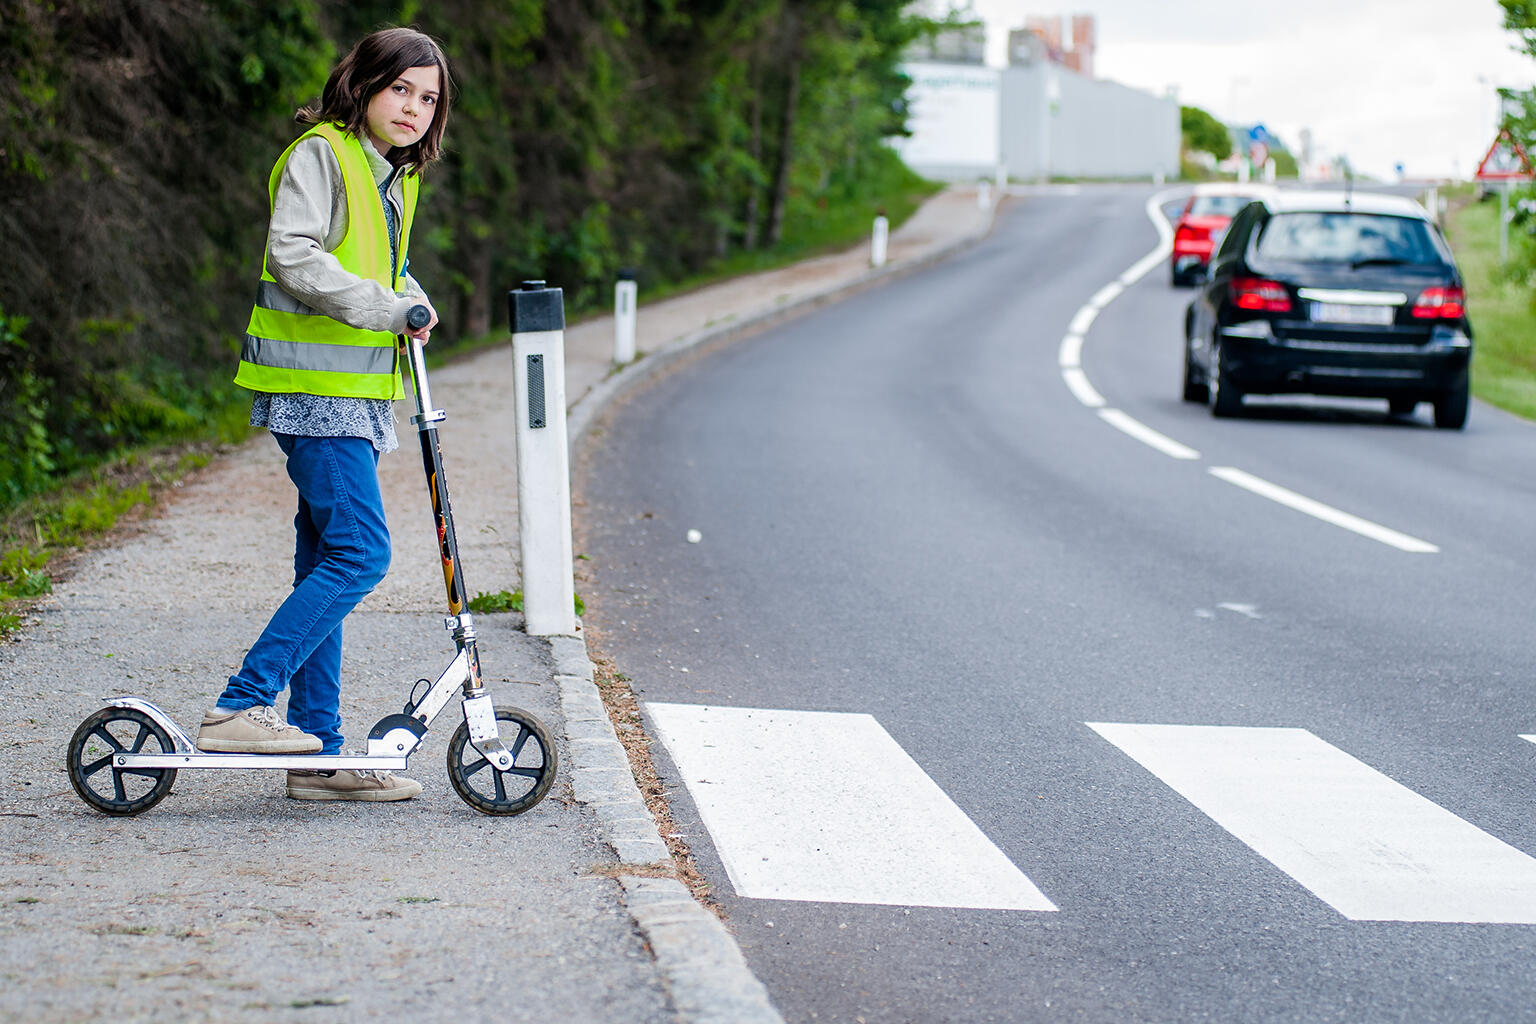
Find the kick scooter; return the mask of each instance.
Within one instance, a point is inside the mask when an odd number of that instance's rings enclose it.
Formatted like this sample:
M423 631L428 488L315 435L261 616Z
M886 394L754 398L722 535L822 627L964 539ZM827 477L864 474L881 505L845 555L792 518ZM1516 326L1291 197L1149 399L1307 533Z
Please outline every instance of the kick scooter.
M438 537L450 615L444 620L457 645L457 655L436 681L418 680L401 712L384 716L370 731L365 755L203 753L166 712L142 697L118 697L83 721L68 744L68 774L77 794L92 807L108 815L134 815L153 807L171 791L179 769L334 770L338 769L403 771L431 724L458 691L462 693L463 720L447 747L447 769L454 790L474 809L491 815L515 815L534 807L547 795L558 770L558 754L548 731L536 716L515 707L495 706L483 686L475 633L462 577L437 428L447 414L433 410L421 342L409 338L408 354L418 414L410 419L417 428ZM424 305L411 308L407 321L412 328L426 327L431 315ZM425 682L429 685L419 699L414 691Z

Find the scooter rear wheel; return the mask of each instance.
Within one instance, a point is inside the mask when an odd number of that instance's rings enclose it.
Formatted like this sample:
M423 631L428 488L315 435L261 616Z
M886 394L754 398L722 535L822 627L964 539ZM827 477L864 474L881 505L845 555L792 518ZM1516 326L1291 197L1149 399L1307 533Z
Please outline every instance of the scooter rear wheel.
M505 773L497 769L469 742L468 723L461 723L451 738L447 752L448 774L453 787L463 800L476 810L492 815L517 815L533 807L546 796L557 774L558 753L546 729L536 716L519 708L501 705L495 709L501 741L514 756L514 767Z
M167 753L174 749L169 734L147 714L129 708L109 707L97 711L82 722L68 744L67 764L70 780L77 794L90 806L103 813L116 816L135 815L151 808L169 794L177 775L176 769L118 768L111 763L118 753Z

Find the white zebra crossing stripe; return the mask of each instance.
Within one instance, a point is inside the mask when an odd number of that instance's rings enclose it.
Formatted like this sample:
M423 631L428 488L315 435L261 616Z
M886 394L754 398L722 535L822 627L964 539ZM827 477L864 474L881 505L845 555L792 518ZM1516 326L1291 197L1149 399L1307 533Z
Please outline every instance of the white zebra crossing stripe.
M644 706L683 778L737 893L750 898L964 908L1051 911L1057 909L870 715L652 703Z
M1346 917L1355 920L1536 924L1536 861L1303 729L1086 723L1220 825Z

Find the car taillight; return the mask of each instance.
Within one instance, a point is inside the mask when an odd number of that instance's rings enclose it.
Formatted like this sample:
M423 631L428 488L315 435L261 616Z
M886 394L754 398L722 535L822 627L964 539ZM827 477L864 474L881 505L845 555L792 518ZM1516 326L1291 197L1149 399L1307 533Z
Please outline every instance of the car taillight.
M1233 303L1240 309L1270 312L1288 312L1292 308L1288 293L1283 285L1276 281L1249 277L1239 277L1233 279L1230 286Z
M1189 241L1204 240L1210 238L1210 233L1208 229L1185 225L1180 225L1177 230L1175 236L1176 241Z
M1433 286L1423 290L1416 299L1411 311L1413 317L1423 319L1459 319L1465 314L1465 297L1463 288L1451 286Z

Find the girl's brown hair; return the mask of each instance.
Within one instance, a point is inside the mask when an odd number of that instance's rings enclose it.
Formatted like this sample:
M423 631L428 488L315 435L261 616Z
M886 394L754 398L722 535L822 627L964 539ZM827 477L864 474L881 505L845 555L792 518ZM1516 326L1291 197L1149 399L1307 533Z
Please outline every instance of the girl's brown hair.
M441 86L430 125L422 138L410 146L392 148L387 156L395 166L408 166L416 174L441 156L442 137L450 107L451 81L448 63L438 43L429 36L414 29L400 27L378 30L361 39L332 71L324 87L320 103L299 108L295 116L300 123L338 122L348 131L367 140L367 106L374 95L390 86L406 69L434 65L440 70Z

